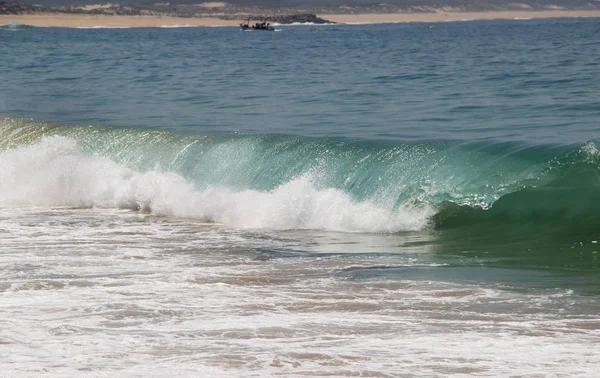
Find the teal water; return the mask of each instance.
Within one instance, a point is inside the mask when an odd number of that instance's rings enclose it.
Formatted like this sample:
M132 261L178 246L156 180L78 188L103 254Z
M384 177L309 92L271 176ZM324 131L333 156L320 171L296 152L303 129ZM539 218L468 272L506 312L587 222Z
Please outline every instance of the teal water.
M0 257L8 272L0 287L16 307L5 310L7 320L15 315L31 293L70 305L56 311L83 324L76 329L44 315L53 308L49 301L22 323L7 324L4 340L32 359L57 356L49 344L40 353L24 347L48 331L57 345L71 345L73 335L103 339L103 347L83 343L87 357L119 349L106 366L93 357L85 364L71 358L66 366L38 363L58 375L72 373L75 366L108 375L108 365L134 376L168 371L176 360L186 374L214 369L214 375L391 375L444 376L448 374L521 375L541 373L584 375L593 371L597 357L585 353L598 341L600 225L600 102L600 22L598 18L358 25L282 26L275 33L242 33L236 28L63 29L5 26L0 30L0 235L5 235ZM146 347L137 355L134 344L119 348L110 327L124 327L124 334ZM162 370L134 370L151 360L163 350ZM514 342L530 351L530 362L523 366ZM16 372L27 372L27 365L10 353ZM20 343L17 327L36 329ZM399 348L406 350L404 361L388 353ZM482 342L490 348L477 359L464 357L481 352ZM75 316L77 311L92 313L98 319ZM131 304L118 298L133 294ZM114 293L112 285L130 287ZM567 354L570 362L553 363ZM52 322L47 331L35 327Z

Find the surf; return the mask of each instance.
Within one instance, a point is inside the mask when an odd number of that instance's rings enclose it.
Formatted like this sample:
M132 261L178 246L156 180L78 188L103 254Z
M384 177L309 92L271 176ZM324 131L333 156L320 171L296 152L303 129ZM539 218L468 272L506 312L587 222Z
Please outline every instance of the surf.
M600 195L599 153L596 144L530 146L522 144L485 142L473 143L438 140L416 142L382 141L336 138L315 138L270 134L192 133L161 130L54 124L30 119L5 117L0 122L1 201L3 205L73 206L123 208L151 212L158 215L195 218L241 228L290 229L319 229L339 231L388 233L429 230L446 230L484 224L520 226L530 224L579 229L584 225L592 233L600 222L593 207Z
M34 26L20 23L18 22L10 22L6 24L0 24L0 30L13 31L26 30L35 28Z

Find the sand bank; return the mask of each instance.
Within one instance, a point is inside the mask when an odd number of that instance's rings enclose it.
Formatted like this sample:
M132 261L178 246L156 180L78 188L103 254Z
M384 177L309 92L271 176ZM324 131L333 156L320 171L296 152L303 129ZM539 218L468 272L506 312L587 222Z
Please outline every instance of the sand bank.
M501 11L479 12L439 12L435 13L389 14L358 14L354 15L346 14L330 14L318 15L321 17L328 20L339 23L373 23L396 22L435 22L486 19L519 19L542 18L584 17L600 17L600 11L580 11L558 10L549 10L547 11Z
M6 24L12 22L41 27L98 27L102 26L109 27L149 27L172 26L181 26L185 25L194 26L237 26L242 20L224 20L213 17L195 17L191 18L160 16L123 16L101 15L61 14L38 14L34 15L0 15L0 24Z
M0 24L15 22L34 26L51 27L149 27L172 26L238 26L244 17L240 15L240 20L225 20L214 17L195 17L191 18L160 16L121 16L99 15L63 14L52 14L0 15ZM551 10L547 11L507 11L485 12L448 12L403 14L399 13L389 14L326 14L318 16L339 23L372 23L395 22L433 22L484 19L516 19L574 17L600 17L600 11L584 11ZM251 20L252 23L258 20Z

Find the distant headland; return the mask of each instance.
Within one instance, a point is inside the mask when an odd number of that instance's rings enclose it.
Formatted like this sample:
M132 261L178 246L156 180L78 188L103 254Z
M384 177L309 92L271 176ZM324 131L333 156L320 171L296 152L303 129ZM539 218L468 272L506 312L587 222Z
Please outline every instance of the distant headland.
M494 2L490 3L474 0L465 0L462 4L455 1L450 4L414 0L414 4L405 1L359 5L342 5L342 0L323 0L322 6L312 5L278 6L252 5L246 1L234 3L218 2L204 2L193 4L162 2L128 5L113 3L56 5L36 5L17 2L0 0L0 24L15 22L36 26L88 27L94 26L121 27L142 27L183 25L190 26L231 26L247 20L254 22L264 21L276 24L376 23L381 22L431 22L442 21L503 18L508 19L564 17L600 17L600 1L568 0L561 0L555 4L541 3Z

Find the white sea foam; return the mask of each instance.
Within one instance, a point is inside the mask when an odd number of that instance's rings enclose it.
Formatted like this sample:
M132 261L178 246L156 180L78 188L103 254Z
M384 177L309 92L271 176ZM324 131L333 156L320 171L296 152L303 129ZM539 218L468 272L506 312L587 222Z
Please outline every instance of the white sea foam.
M186 24L182 24L180 25L162 25L158 27L161 28L219 28L232 27L229 25L196 25Z
M77 29L128 29L132 27L124 26L106 26L98 25L96 26L88 26L74 27Z
M0 376L13 377L115 376L132 377L160 377L175 373L182 377L287 376L403 376L409 371L420 377L481 375L490 376L534 376L541 371L551 376L595 376L600 359L597 350L599 320L597 314L598 299L594 296L580 296L569 290L502 291L488 285L414 280L388 275L386 280L352 279L336 275L346 271L422 264L401 253L371 254L341 253L308 257L288 245L315 245L314 232L290 233L237 232L202 226L186 220L162 220L133 213L108 210L52 210L0 208L0 253L2 305L0 309ZM289 255L274 253L276 258L257 258L256 249L272 251L284 245ZM332 238L331 245L343 251L346 244ZM404 249L397 243L379 252ZM370 235L383 240L402 236ZM372 243L363 239L362 246Z
M367 25L386 24L393 24L406 23L403 21L366 21L362 22L348 22L340 23L338 24L349 25Z
M393 219L383 228L405 224L413 213L399 212L391 216L372 203L357 203L335 189L318 189L314 175L301 176L267 193L216 188L199 191L179 175L158 170L138 173L109 159L83 154L72 139L51 136L37 144L0 153L0 289L0 346L5 348L0 376L77 376L84 372L95 377L124 376L165 376L176 371L179 376L401 376L410 370L418 376L475 375L503 376L534 375L542 371L552 375L593 376L600 361L594 347L598 340L597 298L562 289L532 290L502 290L490 284L412 280L403 274L410 268L426 270L441 265L411 234L383 235L303 231L237 230L215 225L202 225L192 219L158 218L140 213L98 207L142 207L159 214L214 217L231 225L245 227L382 227L383 219ZM18 207L14 204L96 206L92 209ZM368 272L397 271L369 280Z
M600 151L594 142L587 142L582 146L580 150L589 157L591 158L595 158L599 156L600 156Z
M240 190L213 186L200 190L179 174L163 171L159 168L145 172L134 171L106 158L84 155L73 140L62 137L49 137L37 144L0 153L0 205L66 206L139 209L159 215L196 218L212 222L222 223L237 228L298 229L320 229L344 231L387 232L424 229L433 210L426 207L404 207L391 211L389 207L371 202L357 202L344 192L333 188L319 188L312 173L297 177L270 191Z
M161 25L160 28L182 28L197 27L197 25L194 25L184 24L182 25Z
M339 23L325 23L305 22L294 22L286 24L283 24L275 22L270 25L275 26L287 27L294 26L332 26L339 25Z
M443 22L463 22L474 21L478 21L481 19L456 19L454 20L443 20Z
M6 24L0 24L0 30L16 31L25 29L30 28L34 27L33 26L16 22L10 22Z

